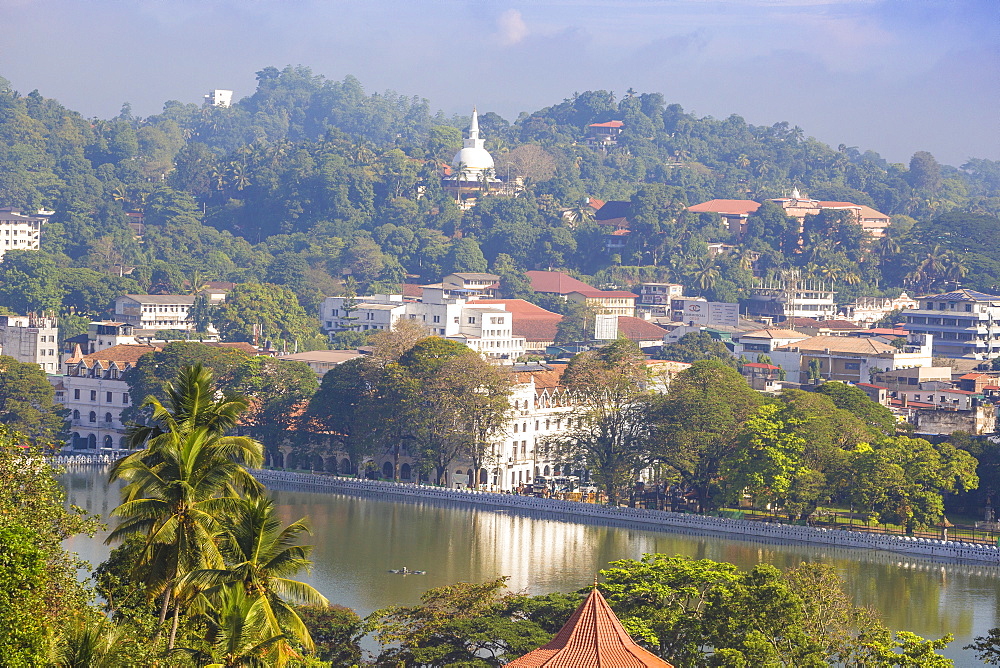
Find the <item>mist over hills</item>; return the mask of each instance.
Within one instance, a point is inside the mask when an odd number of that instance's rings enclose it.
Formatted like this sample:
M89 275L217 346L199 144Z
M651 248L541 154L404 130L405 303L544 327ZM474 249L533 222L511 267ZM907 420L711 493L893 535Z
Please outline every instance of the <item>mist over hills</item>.
M957 284L1000 292L1000 252L992 241L1000 228L1000 162L973 158L959 166L941 165L931 154L917 150L909 164L891 164L874 152L851 146L829 147L788 122L757 127L734 115L724 119L694 116L659 93L586 91L511 121L481 108L478 123L502 181L520 178L526 187L516 198L488 192L472 208L455 204L470 195L444 190L440 170L459 150L469 118L434 113L426 99L388 92L369 94L357 79L329 80L304 67L266 68L257 72L257 90L227 108L167 102L160 114L138 119L127 106L113 119L88 119L35 91L23 96L0 85L0 205L54 211L43 235L42 252L29 260L14 251L0 268L33 279L38 286L15 296L11 274L0 289L0 305L15 310L62 309L95 316L106 310L108 293L144 290L180 291L197 271L203 279L267 282L293 290L305 312L314 312L321 295L342 291L341 278L349 273L365 290L388 289L405 281L435 280L448 270L491 270L504 276L506 293L524 296L523 269L562 268L607 285L629 286L642 280L676 280L713 299L738 300L756 276L793 266L833 284L844 302L856 295L931 290ZM744 236L737 238L712 214L691 214L685 207L714 198L763 200L788 195L794 187L812 198L865 204L893 217L889 238L874 243L841 221L829 220L806 232L801 246L788 244L789 221L763 206ZM629 201L632 232L624 243L609 252L606 232L583 207L584 198ZM625 124L615 145L587 145L587 125L613 120ZM708 254L708 242L732 243L736 250L723 257ZM134 223L141 218L145 225L139 238Z

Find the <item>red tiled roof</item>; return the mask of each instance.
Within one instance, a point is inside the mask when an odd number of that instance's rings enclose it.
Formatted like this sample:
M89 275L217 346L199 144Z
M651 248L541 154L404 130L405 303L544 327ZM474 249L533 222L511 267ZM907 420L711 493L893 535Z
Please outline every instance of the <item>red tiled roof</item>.
M588 197L588 204L596 210L601 208L605 205L605 201L594 197Z
M619 316L618 321L618 333L633 341L656 339L662 339L667 330L652 323L637 317L623 316Z
M540 342L549 342L555 339L558 324L563 316L548 311L536 305L521 299L500 299L498 300L476 300L474 304L488 304L503 305L506 310L512 314L512 332L514 336L523 336L527 341Z
M969 373L959 377L960 380L973 380L981 378L986 378L991 377L987 374L977 373Z
M580 290L594 290L595 288L563 272L530 270L526 272L533 291L540 292L554 293L564 295Z
M620 121L613 120L608 122L591 124L587 127L617 128L620 128L624 126L624 122Z
M418 298L422 297L423 287L417 284L403 283L402 286L402 295L405 297Z
M674 668L670 664L637 645L628 634L596 587L549 643L507 664L508 668Z
M746 215L755 211L760 207L760 203L750 200L714 199L706 202L688 207L688 211L699 213L714 213L734 215Z
M81 359L88 362L95 361L121 362L134 364L139 358L148 353L160 351L162 349L156 346L143 344L119 344L93 353L82 356L82 358L75 357L65 360L66 363L78 363Z
M763 363L744 363L742 367L758 368L772 370L780 370L781 367L774 365Z
M566 368L566 364L561 365L554 365L546 369L531 371L516 371L515 374L516 381L520 383L526 383L533 379L536 387L536 391L555 388L561 385L561 378Z

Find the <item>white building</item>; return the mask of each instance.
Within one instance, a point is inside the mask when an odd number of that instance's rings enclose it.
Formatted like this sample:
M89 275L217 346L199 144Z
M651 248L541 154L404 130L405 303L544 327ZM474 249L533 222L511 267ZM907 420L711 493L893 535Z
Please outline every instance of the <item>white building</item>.
M444 181L447 186L456 188L466 185L473 187L478 187L485 181L500 183L496 177L494 160L489 152L485 148L485 140L480 135L477 111L474 107L472 115L468 138L463 140L463 147L453 158L451 164L453 170L451 175L446 177Z
M114 315L115 319L141 330L169 330L194 331L196 325L189 319L190 311L196 299L194 295L144 295L126 294L114 301Z
M0 354L15 358L19 362L36 364L44 371L50 374L59 373L58 323L55 317L41 316L30 314L26 316L0 316Z
M749 298L743 301L746 311L746 317L753 319L769 320L773 322L781 322L789 318L811 318L819 320L834 318L837 310L834 300L835 292L820 282L811 280L787 281L783 280L761 281L757 286L751 288Z
M890 313L894 311L900 311L918 308L918 302L903 291L899 297L893 298L882 298L868 297L860 298L856 302L842 306L842 311L845 318L857 323L870 326L881 320ZM901 321L904 316L900 314Z
M359 331L388 330L399 320L405 318L424 326L430 334L461 342L488 357L514 361L525 353L525 339L512 334L513 316L503 305L480 303L459 298L446 296L446 288L438 284L422 286L422 298L414 301L404 301L403 295L376 295L357 297L354 310L344 308L345 297L327 297L321 308L321 329L328 335L347 330Z
M19 209L10 207L0 208L0 236L4 240L0 246L0 258L9 250L38 250L40 246L41 226L47 220L43 217L24 215Z
M919 309L908 310L904 314L907 331L932 334L934 338L934 355L952 358L991 359L1000 356L1000 297L966 289L961 289L953 292L919 297Z
M156 347L147 345L117 345L93 353L84 355L78 346L73 355L64 362L65 374L57 379L61 385L62 401L70 413L72 435L68 447L74 450L105 451L119 450L125 447L125 427L121 418L122 411L132 405L128 386L122 375L146 354L160 349Z
M233 94L233 90L219 89L214 89L204 96L207 106L229 107L231 106Z

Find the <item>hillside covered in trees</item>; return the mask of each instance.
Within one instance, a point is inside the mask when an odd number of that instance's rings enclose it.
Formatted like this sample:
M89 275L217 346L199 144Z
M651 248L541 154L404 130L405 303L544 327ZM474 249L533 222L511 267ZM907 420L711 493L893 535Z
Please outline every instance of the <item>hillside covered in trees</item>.
M527 187L518 197L484 196L474 208L463 211L441 187L440 169L458 150L468 120L433 112L427 100L392 93L367 93L357 79L328 80L301 66L258 71L258 89L229 108L167 102L159 115L136 119L127 105L112 119L88 119L35 91L23 96L0 79L0 206L54 210L42 236L42 252L11 251L0 265L0 306L14 311L55 310L80 321L104 314L111 299L124 292L193 292L205 279L251 282L292 291L307 315L315 313L322 296L343 292L342 278L349 273L362 291L383 290L405 281L430 281L457 269L500 273L507 296L531 297L521 271L529 269L564 269L603 285L628 287L642 280L672 280L712 299L737 300L757 276L792 266L833 283L842 302L859 295L894 295L904 288L919 292L960 285L989 292L1000 292L1000 162L971 158L959 167L939 164L931 154L917 150L908 165L890 164L873 151L824 145L788 122L756 127L739 118L697 118L657 93L588 91L511 121L491 112L480 113L480 126L501 178L522 178ZM714 214L692 214L685 207L714 198L763 200L788 194L794 187L815 198L867 204L893 217L888 236L874 243L837 216L816 216L800 245L789 238L792 223L777 206L761 206L742 239L735 239ZM603 230L584 205L585 197L631 201L632 234L624 248L608 253ZM591 149L585 140L588 123L623 120L619 143L606 151ZM707 242L736 243L735 252L712 258Z

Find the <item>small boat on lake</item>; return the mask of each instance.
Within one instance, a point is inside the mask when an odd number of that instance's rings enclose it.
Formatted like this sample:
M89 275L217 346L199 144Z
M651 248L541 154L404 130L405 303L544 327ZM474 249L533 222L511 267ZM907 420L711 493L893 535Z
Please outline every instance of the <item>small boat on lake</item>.
M404 566L402 569L392 569L387 571L392 574L411 575L426 575L426 571L418 570L411 570Z

